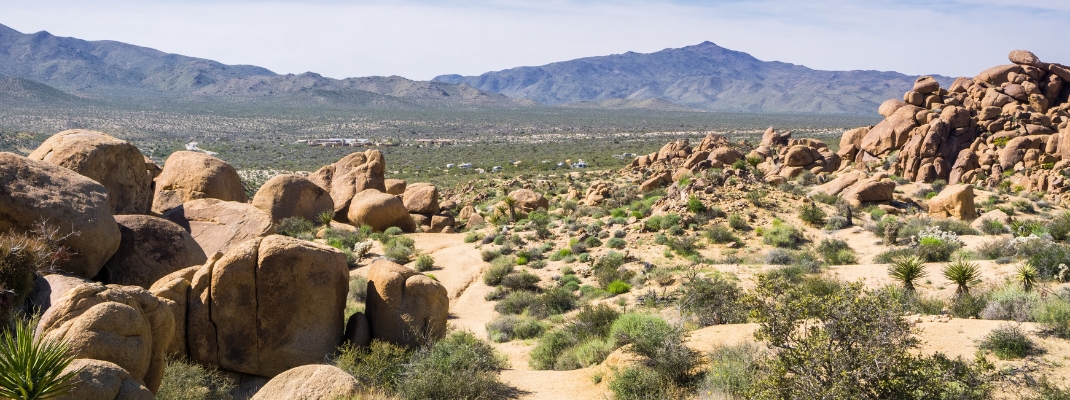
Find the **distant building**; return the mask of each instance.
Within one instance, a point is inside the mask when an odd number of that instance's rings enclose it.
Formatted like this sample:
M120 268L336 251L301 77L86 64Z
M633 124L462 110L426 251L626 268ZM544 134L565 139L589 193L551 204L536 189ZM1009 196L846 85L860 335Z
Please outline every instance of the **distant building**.
M416 143L420 145L451 145L455 144L455 141L450 139L416 139Z
M588 164L584 161L581 158L577 163L573 164L572 165L573 168L587 168Z
M346 138L332 138L328 139L311 139L306 142L308 146L335 147L361 147L369 145L371 143L369 139Z

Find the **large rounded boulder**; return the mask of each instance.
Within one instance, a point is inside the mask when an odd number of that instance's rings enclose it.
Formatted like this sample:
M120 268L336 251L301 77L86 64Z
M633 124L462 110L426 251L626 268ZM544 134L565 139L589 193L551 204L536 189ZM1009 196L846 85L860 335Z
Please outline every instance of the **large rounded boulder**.
M217 252L224 253L240 243L274 233L274 228L270 215L251 204L210 199L201 199L188 202L165 213L163 217L177 224L190 233L207 256Z
M371 338L406 346L419 346L425 337L442 338L446 332L449 303L447 291L439 282L413 270L386 260L378 260L369 267L366 312Z
M37 336L53 340L64 340L69 344L70 352L76 359L93 359L111 362L128 372L136 381L154 392L158 390L162 379L165 360L165 352L170 343L174 328L174 318L169 308L148 291L135 287L87 283L72 289L43 315L37 329Z
M12 230L25 233L39 228L42 223L56 230L57 245L67 247L70 257L56 261L57 270L86 278L95 276L108 259L115 253L120 243L120 233L107 201L107 190L100 183L67 169L45 162L33 160L10 153L0 153L0 232Z
M252 205L268 213L273 221L277 222L290 217L299 217L313 221L317 221L320 214L334 211L334 201L327 191L309 180L298 175L289 174L277 176L269 180L261 187L253 198Z
M247 202L247 196L242 185L240 177L235 169L224 161L200 152L180 151L172 154L165 162L162 172L156 180L156 187L152 207L153 212L162 214L189 201L199 199L216 199L224 201Z
M346 212L350 207L350 202L354 196L368 189L374 189L380 192L386 192L385 177L385 160L382 153L378 150L366 150L368 151L349 154L333 164L325 166L311 175L309 179L329 192L334 202L335 217L340 222L345 222Z
M516 209L522 216L538 209L548 210L549 206L549 201L541 194L528 189L518 189L508 194L508 197L514 199Z
M362 387L359 381L348 373L332 365L305 365L288 370L274 377L251 398L255 400L308 400L331 399L345 399L354 397L359 393Z
M123 368L111 362L92 359L76 359L63 370L64 374L72 372L76 372L72 388L67 394L54 398L58 400L154 400L155 397L152 392L134 378Z
M323 362L343 341L345 304L348 291L348 268L344 254L330 247L279 235L272 235L262 239L250 240L232 249L220 258L201 267L192 277L188 294L186 337L190 358L203 365L214 366L227 370L265 377L272 377L294 367Z
M436 186L425 183L417 183L407 187L404 192L403 197L403 202L406 208L410 213L429 214L434 214L440 211L438 191Z
M372 189L367 189L354 196L348 210L348 220L351 225L356 226L368 225L377 231L383 231L390 227L397 227L406 232L415 232L416 224L410 215L402 200L395 196Z
M72 170L101 184L107 189L109 210L115 214L148 214L152 200L152 180L146 167L144 155L132 144L100 132L77 129L61 132L49 138L27 157L31 159L48 162Z
M147 288L164 276L179 270L204 263L207 259L206 255L194 238L180 226L168 220L152 216L138 215L122 215L114 217L120 226L121 240L119 249L105 265L97 277L98 281L114 284L136 286Z
M977 218L977 213L975 207L973 186L968 184L957 184L948 186L936 196L929 200L929 215L932 216L945 218L950 217L968 221Z

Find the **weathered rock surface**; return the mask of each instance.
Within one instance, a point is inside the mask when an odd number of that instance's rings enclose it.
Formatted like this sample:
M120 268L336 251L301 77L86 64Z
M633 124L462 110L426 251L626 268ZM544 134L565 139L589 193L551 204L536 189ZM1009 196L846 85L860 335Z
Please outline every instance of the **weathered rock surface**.
M446 289L438 282L413 270L386 260L378 260L369 267L368 278L368 292L365 311L369 324L372 339L378 339L400 345L415 346L420 344L420 336L440 338L446 333L449 301Z
M166 161L162 172L156 180L156 189L153 200L152 211L161 214L192 200L203 199L217 199L222 201L247 202L247 197L239 176L234 168L222 160L203 153L190 151L179 151L172 154Z
M119 247L120 233L108 203L107 191L101 184L68 169L45 162L33 160L10 153L0 153L0 232L11 230L26 232L36 229L41 221L45 221L48 226L58 230L58 236L64 238L57 243L70 249L72 253L68 260L58 260L56 269L81 277L90 278L96 275L105 263Z
M402 195L406 192L407 185L406 181L398 179L385 179L385 183L386 193L394 195Z
M141 215L120 215L115 218L120 227L121 241L119 249L105 265L96 280L111 284L137 286L147 289L155 282L164 276L179 270L204 263L208 259L200 246L189 233L180 226L168 220L156 217Z
M92 359L76 359L63 370L63 374L78 371L73 380L73 386L67 394L54 398L61 400L155 400L154 394L121 367L111 362Z
M288 370L274 377L251 398L255 400L306 400L339 399L349 398L358 394L362 386L353 376L334 366L328 365L305 365Z
M188 202L165 213L163 217L187 230L200 246L206 255L218 252L226 253L230 249L248 240L265 236L275 233L270 215L251 204L210 199L201 199Z
M147 170L143 154L132 144L103 133L89 130L76 129L61 132L49 138L27 157L31 159L48 162L71 170L98 182L107 189L107 201L112 214L147 214L152 202L152 179Z
M433 185L425 183L417 183L408 186L404 191L403 196L403 202L407 210L411 213L434 214L439 212L439 200L438 189Z
M942 218L951 217L969 221L977 218L974 202L974 193L972 185L965 184L949 185L936 196L929 200L929 215Z
M385 178L385 160L382 153L378 150L366 150L368 151L349 154L333 164L323 167L311 175L309 179L329 192L334 202L335 219L341 222L351 222L344 219L348 216L347 211L354 196L368 189L374 189L380 192L386 193Z
M71 353L76 358L84 358L112 362L128 372L135 380L154 392L160 387L165 361L165 352L171 341L175 323L170 308L146 290L136 287L88 283L73 288L44 314L37 328L37 335L52 340L66 340L69 344Z
M508 194L508 196L516 201L515 208L522 216L539 209L548 210L549 206L549 201L540 193L527 189L518 189Z
M276 176L269 180L261 187L253 198L252 205L262 210L270 215L272 221L277 222L290 217L299 217L312 221L318 221L319 216L325 212L334 212L334 201L328 192L311 181L298 175L288 174Z
M383 231L390 227L397 227L406 232L415 232L416 224L406 208L402 200L393 195L387 194L374 189L368 189L353 196L348 212L348 222L355 226L368 225L377 231Z

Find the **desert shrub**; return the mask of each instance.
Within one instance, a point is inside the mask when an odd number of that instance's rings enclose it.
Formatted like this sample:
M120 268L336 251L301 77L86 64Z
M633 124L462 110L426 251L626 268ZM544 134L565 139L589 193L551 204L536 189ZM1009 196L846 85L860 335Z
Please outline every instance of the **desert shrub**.
M982 232L988 235L996 235L1006 233L1008 228L1001 222L995 219L987 219L982 221Z
M1041 221L1034 219L1025 220L1012 218L1009 224L1009 229L1013 235L1017 237L1040 236L1042 237L1049 234L1047 230L1047 225Z
M1012 324L1002 324L982 338L978 344L979 349L991 351L1000 359L1014 359L1021 358L1036 350L1036 345L1025 334L1018 325Z
M1061 241L1066 240L1070 235L1070 211L1064 211L1053 217L1047 225L1047 230L1054 240Z
M1070 301L1060 298L1054 298L1043 302L1033 309L1033 319L1039 323L1046 332L1054 336L1066 339L1070 339Z
M924 237L920 239L918 246L914 248L914 252L918 257L927 262L945 262L950 260L952 254L957 250L962 247L960 243L950 242L940 238Z
M851 226L850 222L847 218L842 216L837 215L828 218L823 229L828 230L838 230L846 228Z
M583 337L608 337L613 323L619 318L620 313L605 304L599 304L595 306L585 305L576 315L566 329L578 336Z
M699 199L694 195L690 195L686 207L688 211L694 214L702 213L708 210L707 209L706 205Z
M682 315L692 318L702 326L709 326L719 324L727 324L745 322L747 310L743 302L743 291L734 283L726 280L717 275L712 278L696 275L686 280L680 289L680 294L677 303Z
M482 235L477 232L470 232L465 236L464 241L464 243L473 243L483 238L483 235Z
M734 229L740 231L744 230L748 228L748 224L746 219L743 215L739 214L731 214L728 219L729 226Z
M631 285L625 282L618 280L612 282L606 286L606 291L613 295L617 295L625 293L631 290Z
M855 252L845 241L832 238L825 238L817 245L817 251L822 257L827 265L839 265L854 264L856 260Z
M964 318L979 317L980 313L987 307L987 296L983 294L974 295L972 294L964 294L953 298L948 305L948 310L951 315L960 318Z
M536 338L542 335L547 328L546 324L530 317L510 315L502 315L487 324L488 335L493 342L507 342L513 340L518 340Z
M68 254L65 248L58 248L54 246L55 240L50 240L51 235L41 235L40 232L27 235L10 232L0 234L0 330L7 326L9 317L14 310L21 306L32 290L35 277L39 271L44 272L52 268L52 263ZM11 292L6 300L3 291Z
M1060 265L1065 264L1070 265L1070 246L1060 243L1056 243L1042 239L1033 239L1021 243L1018 249L1018 253L1026 256L1029 264L1036 268L1037 272L1042 279L1052 279L1059 273Z
M942 270L943 276L957 286L955 295L960 296L969 294L969 290L970 286L980 283L980 270L978 265L969 261L960 259L947 264Z
M577 304L577 300L571 290L558 287L547 290L540 296L540 302L550 315L561 314L573 310Z
M574 319L563 327L549 332L542 337L531 354L529 365L534 369L545 369L568 370L587 367L600 363L617 347L615 341L607 336L613 323L619 315L616 311L603 304L594 307L586 306L576 315Z
M204 367L195 363L175 358L168 358L164 370L164 374L156 398L162 400L227 400L231 399L230 391L234 389L234 383L223 375L219 370Z
M415 252L415 243L412 238L405 236L394 236L386 240L383 246L384 248L384 257L393 262L400 264L405 264L412 260L411 259Z
M278 234L306 240L311 240L315 239L315 233L316 227L313 222L301 217L290 217L279 221L275 229Z
M383 231L383 235L388 237L391 236L396 236L401 235L405 232L400 228L395 226L392 226L387 228L387 229Z
M859 283L846 284L836 292L822 296L809 294L784 281L760 276L755 292L753 317L760 325L755 337L776 349L768 361L762 364L754 384L754 393L790 394L790 398L895 398L900 399L933 398L986 399L990 390L980 365L969 364L961 359L951 360L940 354L931 356L915 354L920 340L912 335L910 323L904 319L901 304L886 291L868 291Z
M429 271L434 268L435 264L435 260L429 255L425 255L418 256L415 265L415 270L421 272Z
M592 237L588 237L584 242L584 245L588 248L592 248L599 247L603 244L601 240L594 236L590 236Z
M606 243L606 247L614 249L623 249L627 243L621 238L614 237L609 239Z
M668 238L667 247L678 255L685 257L690 257L698 254L697 249L701 246L694 237L686 236L675 236Z
M714 244L720 244L740 241L738 237L727 227L720 223L716 223L704 233L709 241Z
M508 257L497 257L492 263L491 267L484 273L483 280L489 286L498 286L504 277L513 271L514 267L514 263L512 259Z
M1026 400L1070 400L1070 388L1062 388L1050 381L1050 379L1046 376L1042 376L1037 383L1035 388L1036 396L1023 398Z
M547 265L547 261L545 260L536 260L529 263L528 267L532 269L541 269L546 267Z
M802 221L812 226L818 227L824 224L827 214L818 206L814 202L810 202L803 205L799 211L798 216Z
M496 249L483 249L480 254L482 261L489 262L497 258L502 255L501 251Z
M508 389L499 379L499 372L508 367L507 361L495 351L491 345L478 339L470 332L457 331L450 334L433 345L420 348L410 359L398 389L398 394L404 399L491 399L504 397Z
M699 392L713 393L741 398L750 392L761 363L765 357L763 349L755 344L747 343L741 345L731 346L721 346L714 349L707 355L709 367Z
M821 203L831 205L835 204L841 197L835 195L831 195L825 192L821 191L817 191L813 195L809 196L814 200Z
M623 268L624 260L623 254L611 251L598 259L592 266L592 271L596 278L600 287L605 288L611 283L615 281L622 281L627 282L631 280L635 273Z
M699 363L699 355L684 344L688 334L682 326L674 326L655 316L636 314L624 314L616 321L611 329L611 336L619 345L630 344L629 352L643 357L643 365L656 374L658 380L665 382L665 387L672 391L683 390L695 384L695 371ZM610 384L611 388L629 378L616 375ZM621 395L615 391L616 397Z
M778 219L773 219L772 226L762 231L763 242L768 245L783 248L794 248L803 240L802 233L796 228Z
M365 386L381 389L391 394L395 391L404 371L405 365L409 359L409 353L405 348L377 339L373 339L370 345L364 348L345 345L339 348L335 357L332 361L333 365L352 375Z
M35 399L55 397L68 394L78 371L62 372L74 359L74 355L70 353L70 346L66 341L50 339L35 339L34 330L37 324L36 320L15 319L13 326L6 329L0 329L0 397L14 399Z
M557 329L548 332L541 337L530 355L529 362L530 367L536 370L547 370L554 369L558 356L562 354L572 347L578 344L579 338L569 331L562 329Z
M502 314L520 314L526 311L532 314L545 314L544 310L537 308L542 306L540 296L534 292L526 291L515 291L508 294L495 305L495 310Z
M683 397L673 385L654 369L644 366L630 366L615 374L609 384L609 388L613 393L613 398L621 400L628 399L670 399Z
M1008 239L994 238L984 242L976 248L976 253L981 259L992 260L1016 255L1016 250L1013 244Z
M1026 292L1018 287L1009 285L989 293L988 303L985 308L980 314L980 318L991 320L1008 320L1020 322L1031 321L1034 308L1040 303L1040 298L1038 294L1034 292Z
M501 286L511 290L527 290L531 291L538 290L538 283L540 279L538 276L527 271L520 271L518 272L511 272L504 276L500 281Z

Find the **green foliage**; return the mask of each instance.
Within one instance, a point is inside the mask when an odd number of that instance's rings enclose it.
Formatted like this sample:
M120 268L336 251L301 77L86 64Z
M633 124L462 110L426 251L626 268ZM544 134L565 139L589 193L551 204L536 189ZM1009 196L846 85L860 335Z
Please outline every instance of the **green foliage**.
M818 297L784 281L760 276L756 290L753 317L760 325L755 337L776 349L772 358L762 366L754 385L754 397L762 399L793 398L885 398L906 399L935 398L986 399L990 390L983 374L985 364L971 365L960 359L951 360L940 354L929 356L915 354L920 341L912 335L910 323L902 318L903 310L899 302L886 291L869 292L859 283L848 284L833 292Z
M714 393L742 398L750 392L762 362L765 358L764 352L759 346L749 343L733 346L720 346L711 351L707 357L709 368L705 376L699 392Z
M833 238L825 238L817 245L817 250L824 260L827 265L842 265L855 264L857 259L854 251L845 241Z
M43 399L59 396L70 392L77 371L62 372L73 360L75 356L69 353L69 346L66 342L47 339L34 339L35 321L17 319L11 329L3 329L0 333L0 397L15 399Z
M389 238L384 245L384 257L393 262L400 264L405 264L410 262L415 252L414 244L415 246L414 239L404 236L398 236Z
M607 288L609 284L615 281L622 281L627 282L631 280L635 273L624 268L623 265L625 260L623 254L611 251L598 259L592 266L592 271L598 282L600 287Z
M768 245L783 248L793 248L797 247L799 243L803 241L802 233L796 228L778 219L774 219L771 227L767 228L762 232L763 242Z
M1070 301L1062 298L1054 298L1042 303L1033 310L1033 317L1044 329L1048 333L1060 338L1066 339L1070 339Z
M728 218L729 226L734 229L738 231L746 230L748 228L748 224L746 219L743 215L739 214L731 214Z
M813 202L808 203L803 205L799 211L798 216L802 221L812 226L819 227L824 224L827 213Z
M991 351L1000 359L1016 359L1021 358L1036 350L1036 346L1031 339L1028 338L1018 325L1014 324L1003 324L998 327L987 334L978 344L979 349Z
M685 281L680 289L680 295L677 302L682 314L693 319L702 326L737 323L745 322L747 309L743 301L743 291L735 283L725 280L719 275L715 275L712 279L697 274Z
M628 351L642 357L644 366L654 373L654 378L645 378L640 386L628 381L636 377L630 377L625 374L614 377L610 384L616 397L628 398L633 390L650 390L651 379L663 383L654 386L662 387L670 393L680 391L690 387L696 383L694 372L699 363L699 355L684 344L688 335L683 327L670 325L660 318L655 316L638 314L624 314L616 321L611 329L611 337L615 339L619 345L632 344Z
M613 394L613 399L618 400L647 399L667 399L682 398L682 394L675 390L671 383L655 370L645 366L630 366L616 373L609 383L609 387Z
M895 260L889 268L889 276L893 279L902 284L903 288L908 292L915 292L914 282L926 276L925 266L921 259L914 257L905 257Z
M730 229L723 224L717 223L707 230L705 234L709 241L714 244L720 244L733 242L737 243L741 241Z
M483 280L488 286L498 286L504 277L513 271L514 267L514 263L512 259L508 257L500 256L495 258L490 268L484 273Z
M473 243L482 239L483 235L477 232L469 232L464 238L464 242L467 243Z
M696 195L691 195L688 199L687 205L686 206L688 211L694 214L702 213L708 210L706 206Z
M409 353L405 348L374 338L367 348L354 347L349 345L340 346L332 364L353 376L364 385L393 393L401 381L405 366L409 359Z
M1006 233L1008 230L1007 226L1001 222L995 219L984 219L981 224L982 232L988 235L996 235Z
M959 296L953 297L947 308L950 314L959 318L964 318L977 317L984 311L987 306L987 296L981 295L964 294Z
M969 261L960 259L948 264L943 268L942 273L945 278L957 285L956 296L960 296L969 294L969 287L980 282L980 270L978 265Z
M509 388L498 380L500 371L508 367L507 361L495 351L491 345L475 337L471 332L458 331L450 334L432 346L425 346L417 350L406 366L398 393L404 399L495 399L504 397Z
M485 249L480 252L481 259L485 262L490 262L495 259L501 256L502 254L501 250L497 249Z
M618 280L612 282L606 286L606 291L613 295L617 295L625 293L631 290L631 285L625 282Z
M493 342L507 342L513 340L519 340L536 338L542 335L547 329L547 325L534 318L525 316L503 315L487 324L488 335Z
M616 311L605 305L592 306L585 306L572 321L562 328L550 332L543 336L532 352L529 363L532 368L542 370L549 369L568 370L586 367L598 364L616 348L616 342L608 337L610 328L619 315Z
M627 243L621 238L614 237L609 239L606 243L606 247L614 249L622 249L626 247Z
M204 367L195 363L175 358L168 358L164 369L164 373L159 390L156 394L156 398L160 400L231 400L230 392L234 389L235 384L218 370Z
M517 272L512 272L504 276L500 281L501 286L511 290L527 290L532 291L539 290L537 285L540 280L538 276L525 270Z
M46 271L52 267L52 263L65 257L68 253L64 247L57 248L52 234L43 233L43 229L27 235L10 232L0 234L0 330L7 326L9 317L15 309L21 306L29 295L33 287L33 282L38 271ZM4 291L10 292L10 298L5 300Z
M276 226L275 230L278 234L306 240L311 240L315 238L315 233L316 227L313 222L301 217L291 217L280 220Z
M424 254L417 257L417 259L414 268L416 271L423 272L429 271L434 268L435 264L435 260L429 255Z
M599 247L603 244L601 240L594 236L590 236L592 237L588 237L584 242L584 245L588 248L592 248Z
M396 236L401 235L405 232L400 228L395 226L392 226L387 228L387 229L383 231L384 236Z
M1070 237L1070 211L1064 211L1053 217L1047 226L1047 230L1054 240L1063 241Z

